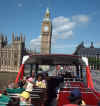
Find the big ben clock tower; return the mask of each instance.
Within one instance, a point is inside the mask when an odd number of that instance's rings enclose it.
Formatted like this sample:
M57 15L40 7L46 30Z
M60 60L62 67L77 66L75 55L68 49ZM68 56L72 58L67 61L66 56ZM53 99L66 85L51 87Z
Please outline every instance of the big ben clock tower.
M51 43L52 29L52 24L50 20L50 13L48 8L47 8L44 19L43 20L42 26L41 37L42 38L41 41L41 53L44 54L50 54L51 52Z

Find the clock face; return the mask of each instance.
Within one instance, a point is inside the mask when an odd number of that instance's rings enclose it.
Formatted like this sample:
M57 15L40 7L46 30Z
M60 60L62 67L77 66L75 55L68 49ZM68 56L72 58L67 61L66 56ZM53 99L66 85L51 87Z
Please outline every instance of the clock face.
M44 30L46 33L49 29L48 26L44 26Z

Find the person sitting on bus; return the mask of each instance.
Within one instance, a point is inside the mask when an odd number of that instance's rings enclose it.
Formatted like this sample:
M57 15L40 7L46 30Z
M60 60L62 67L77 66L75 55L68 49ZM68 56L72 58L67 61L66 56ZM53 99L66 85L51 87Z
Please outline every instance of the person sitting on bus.
M73 90L72 91L70 94L69 98L68 98L70 102L71 103L63 106L85 106L86 105L84 101L82 99L80 90L77 88Z
M46 84L45 80L42 80L42 75L39 74L36 82L36 86L38 86L40 88L46 88Z
M0 94L0 106L7 106L7 105L11 98L8 96L1 93Z
M15 82L13 88L6 88L7 93L20 93L24 91L25 89L24 87L23 89L22 81L19 81L18 84L15 84Z
M20 98L16 98L12 97L11 98L8 103L7 106L20 106Z
M100 106L100 100L97 105L98 106Z
M20 106L28 106L26 105L30 106L29 105L27 105L31 103L30 94L29 92L23 91L20 95Z
M32 71L32 75L31 76L33 80L32 82L35 83L35 73L36 72Z
M27 83L25 91L30 92L34 89L33 88L34 85L32 81L34 80L30 77L30 78L27 79Z
M26 77L23 78L23 79L18 82L18 87L20 88L24 88L25 82L26 84Z
M14 81L12 81L8 80L7 88L13 89L15 85L14 86Z

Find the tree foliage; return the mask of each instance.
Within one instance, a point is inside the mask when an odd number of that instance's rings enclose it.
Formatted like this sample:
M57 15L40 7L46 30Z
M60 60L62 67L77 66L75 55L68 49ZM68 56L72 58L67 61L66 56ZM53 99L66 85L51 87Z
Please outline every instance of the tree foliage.
M100 69L100 58L93 57L89 57L88 60L89 61L89 65L92 65L90 66L95 65L93 66L98 68L96 69Z

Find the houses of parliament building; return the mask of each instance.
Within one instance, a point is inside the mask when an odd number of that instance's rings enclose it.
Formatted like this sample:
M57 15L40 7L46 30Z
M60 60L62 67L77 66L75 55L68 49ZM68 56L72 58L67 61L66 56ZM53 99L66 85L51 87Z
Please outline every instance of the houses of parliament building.
M9 72L7 71L12 72L17 72L19 69L19 67L21 63L23 55L25 55L26 52L25 47L25 39L22 34L19 36L16 35L15 37L14 33L12 33L12 42L13 43L9 44L8 43L7 37L2 34L0 34L0 72Z

